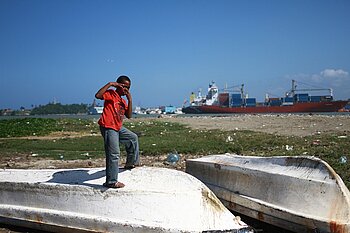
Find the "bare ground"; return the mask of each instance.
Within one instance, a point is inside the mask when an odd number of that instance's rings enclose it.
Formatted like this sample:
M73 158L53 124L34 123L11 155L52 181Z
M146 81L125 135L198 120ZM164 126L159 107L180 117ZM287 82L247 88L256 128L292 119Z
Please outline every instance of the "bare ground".
M206 129L235 130L249 130L281 135L306 136L316 134L330 133L345 134L350 133L350 114L342 115L299 115L290 114L286 115L242 115L220 116L202 116L180 117L171 115L150 119L159 121L175 122L184 124L194 129ZM0 156L0 168L31 168L35 169L56 168L98 167L104 167L104 159L78 160L68 161L52 160L48 159L44 160L30 155L15 154L10 156ZM144 155L141 159L142 164L147 166L168 167L174 168L180 170L184 170L185 166L184 158L181 158L180 162L173 166L166 164L166 155L158 156L150 156ZM87 134L72 132L56 132L47 136L35 137L36 140L47 139L69 138L76 137L87 136ZM150 118L135 118L128 121L138 122L141 121L149 121ZM186 155L182 157L191 158L196 157L191 155ZM121 165L125 162L122 156ZM96 133L89 136L99 136ZM34 139L33 136L27 139Z
M334 132L335 133L350 132L350 114L338 115L318 115L314 114L306 115L287 114L275 115L267 114L265 115L243 115L221 116L216 117L210 116L179 117L167 117L161 118L161 120L181 123L186 124L195 129L217 129L230 131L231 130L249 130L281 135L307 136L309 135Z

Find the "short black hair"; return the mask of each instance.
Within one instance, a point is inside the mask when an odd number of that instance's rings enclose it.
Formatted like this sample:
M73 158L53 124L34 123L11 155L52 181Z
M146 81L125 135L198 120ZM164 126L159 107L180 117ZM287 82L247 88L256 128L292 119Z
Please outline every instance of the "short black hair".
M116 82L121 83L125 81L128 81L131 85L131 81L129 77L124 75L122 75L118 77L116 81Z

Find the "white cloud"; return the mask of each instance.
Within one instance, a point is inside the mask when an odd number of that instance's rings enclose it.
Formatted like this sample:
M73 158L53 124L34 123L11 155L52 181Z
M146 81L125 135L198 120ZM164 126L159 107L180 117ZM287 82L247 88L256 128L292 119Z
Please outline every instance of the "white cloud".
M341 69L326 69L324 70L320 73L322 77L329 78L339 78L348 77L349 73L348 72Z
M349 86L350 77L348 72L341 69L326 69L322 71L321 71L319 75L314 75L317 76L318 76L318 81L330 86L331 87L342 87Z
M317 74L313 74L309 76L313 82L314 82L318 83L322 81L323 77L322 75Z
M298 81L306 82L311 81L317 83L328 82L336 82L336 83L349 81L350 77L349 72L346 71L342 69L326 69L317 74L301 74L287 75L286 77L290 79L294 79Z

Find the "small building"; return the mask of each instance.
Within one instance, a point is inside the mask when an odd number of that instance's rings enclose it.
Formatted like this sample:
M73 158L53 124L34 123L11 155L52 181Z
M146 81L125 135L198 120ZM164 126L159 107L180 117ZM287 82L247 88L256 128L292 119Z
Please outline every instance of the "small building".
M164 109L164 113L167 114L174 114L176 111L176 107L174 106L166 106Z

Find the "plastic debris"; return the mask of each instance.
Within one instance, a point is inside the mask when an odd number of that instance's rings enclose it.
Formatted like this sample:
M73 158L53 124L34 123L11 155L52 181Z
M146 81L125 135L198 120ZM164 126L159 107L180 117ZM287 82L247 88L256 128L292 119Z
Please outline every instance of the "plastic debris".
M226 139L226 142L232 142L233 140L234 139L230 136L229 135Z
M289 151L293 150L293 146L286 145L285 147L287 151Z
M317 139L318 140L314 140L312 143L312 145L320 145L321 143L321 141Z
M343 164L347 163L347 157L345 156L341 156L339 160L340 163Z
M179 161L180 157L178 153L176 152L172 153L169 153L167 157L167 162L172 165L174 165Z

